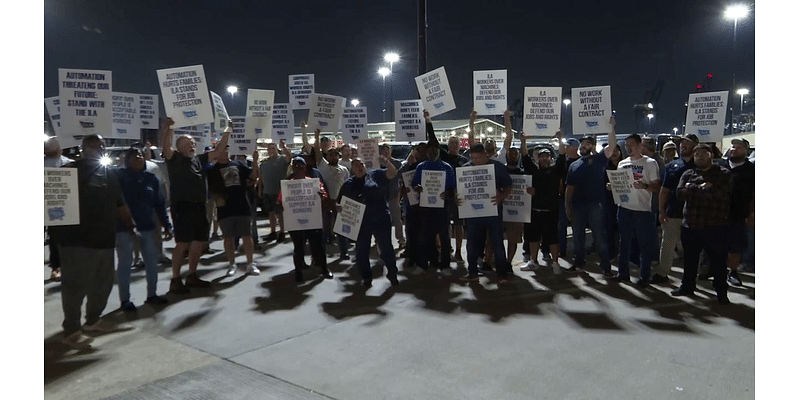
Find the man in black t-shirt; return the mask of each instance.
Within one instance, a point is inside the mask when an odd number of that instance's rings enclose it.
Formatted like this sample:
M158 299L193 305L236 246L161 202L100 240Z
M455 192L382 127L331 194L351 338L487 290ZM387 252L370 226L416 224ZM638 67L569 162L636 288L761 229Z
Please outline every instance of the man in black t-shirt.
M169 291L176 294L185 294L190 291L187 287L210 287L210 282L199 279L196 272L201 254L208 240L209 230L209 222L206 215L207 190L205 173L203 166L210 162L215 162L221 153L226 149L229 136L232 129L232 122L229 123L222 138L214 150L196 156L196 145L194 139L187 135L179 137L175 143L177 150L173 149L173 120L167 117L162 128L164 130L162 144L164 157L168 170L170 185L170 208L173 219L176 245L172 255L172 278ZM188 251L189 273L185 286L180 277L180 269Z
M521 268L522 271L535 271L538 267L538 252L542 243L549 248L553 270L557 274L562 271L558 263L559 253L558 228L559 192L562 185L561 174L551 165L552 155L549 149L543 148L536 151L536 164L526 153L521 160L526 174L532 175L532 186L527 192L533 196L531 204L531 222L524 225L525 237L524 241L529 246L531 258L525 267ZM522 147L526 148L526 136L521 136Z
M229 265L227 275L231 276L235 274L237 268L235 264L235 250L234 238L241 237L247 261L246 273L253 275L259 275L260 271L253 263L254 241L251 228L252 218L251 200L247 193L258 177L259 168L251 168L239 161L229 161L227 150L219 155L217 162L208 172L208 179L209 189L216 204L219 224L222 231L223 242L226 255ZM253 164L258 166L258 150L253 153Z

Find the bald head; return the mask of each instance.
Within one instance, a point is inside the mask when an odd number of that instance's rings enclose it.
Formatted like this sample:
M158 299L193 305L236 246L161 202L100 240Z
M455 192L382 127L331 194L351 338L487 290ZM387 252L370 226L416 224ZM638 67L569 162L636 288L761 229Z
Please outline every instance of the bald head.
M57 158L61 156L62 152L58 139L54 136L47 138L44 142L44 153L47 158Z

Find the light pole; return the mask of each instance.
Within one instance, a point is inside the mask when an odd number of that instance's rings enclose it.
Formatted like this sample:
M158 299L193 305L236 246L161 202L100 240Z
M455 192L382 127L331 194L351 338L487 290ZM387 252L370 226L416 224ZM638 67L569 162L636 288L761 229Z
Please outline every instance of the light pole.
M738 4L727 7L725 11L725 18L734 20L733 43L733 47L731 65L733 69L732 78L732 84L731 89L735 88L736 85L735 80L735 72L736 48L737 34L738 20L747 16L749 11L748 7L746 5ZM731 109L730 122L730 134L733 134L733 116L732 107L728 107ZM730 93L729 99L732 99L733 93Z
M390 104L393 104L393 64L399 61L399 54L391 52L384 55L384 61L389 62L390 65L389 70L391 76L390 79L390 87L389 94ZM393 105L391 110L390 108L390 117L393 121Z
M743 96L749 94L749 90L745 88L743 88L738 90L737 91L736 93L740 95L740 113L739 120L740 128L742 123L743 107Z
M571 103L571 99L565 99L564 98L563 103L566 108L567 114L569 113L569 107ZM571 123L571 115L569 119L570 123L570 134L572 134ZM562 125L561 123L561 128L566 130L566 128L563 123ZM562 121L566 120L565 119L563 115L562 116ZM562 131L562 133L566 134L566 132Z
M383 67L378 70L378 73L382 76L383 80L383 107L382 111L383 115L383 122L387 122L386 119L386 94L385 81L386 76L391 74L391 70L385 67Z

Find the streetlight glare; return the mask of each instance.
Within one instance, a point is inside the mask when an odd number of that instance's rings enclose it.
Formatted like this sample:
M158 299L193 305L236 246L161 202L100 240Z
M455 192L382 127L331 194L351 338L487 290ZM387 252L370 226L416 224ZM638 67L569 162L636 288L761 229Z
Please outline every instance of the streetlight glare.
M360 101L356 99L352 99L354 100L351 100L351 103L353 107L357 107L360 102Z
M647 115L647 117L648 119L652 119L654 116L655 115L651 113Z
M379 69L378 72L384 78L390 74L392 72L388 69L390 68L383 67Z
M386 62L393 63L399 61L399 55L395 53L387 53L384 57L384 59Z
M569 106L571 104L571 100L569 99L564 99L563 101L564 105Z
M749 90L745 88L744 88L737 90L736 94L745 95L749 94Z
M725 14L725 18L730 19L737 20L747 16L749 10L748 10L747 6L739 4L741 5L736 5L730 6L726 9Z
M493 133L493 127L487 127L487 131L491 133L492 131Z
M232 95L238 91L238 87L234 86L229 86L227 89L228 92Z

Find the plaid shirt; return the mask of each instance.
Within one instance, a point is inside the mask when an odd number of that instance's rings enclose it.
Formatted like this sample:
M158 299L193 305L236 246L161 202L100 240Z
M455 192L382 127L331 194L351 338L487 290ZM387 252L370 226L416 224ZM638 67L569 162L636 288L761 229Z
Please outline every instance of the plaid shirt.
M730 211L730 195L732 187L732 178L729 170L713 164L708 170L702 171L696 168L686 170L682 175L676 190L678 199L685 201L682 226L692 229L702 229L722 226L727 224ZM705 183L709 183L712 187L699 187Z

